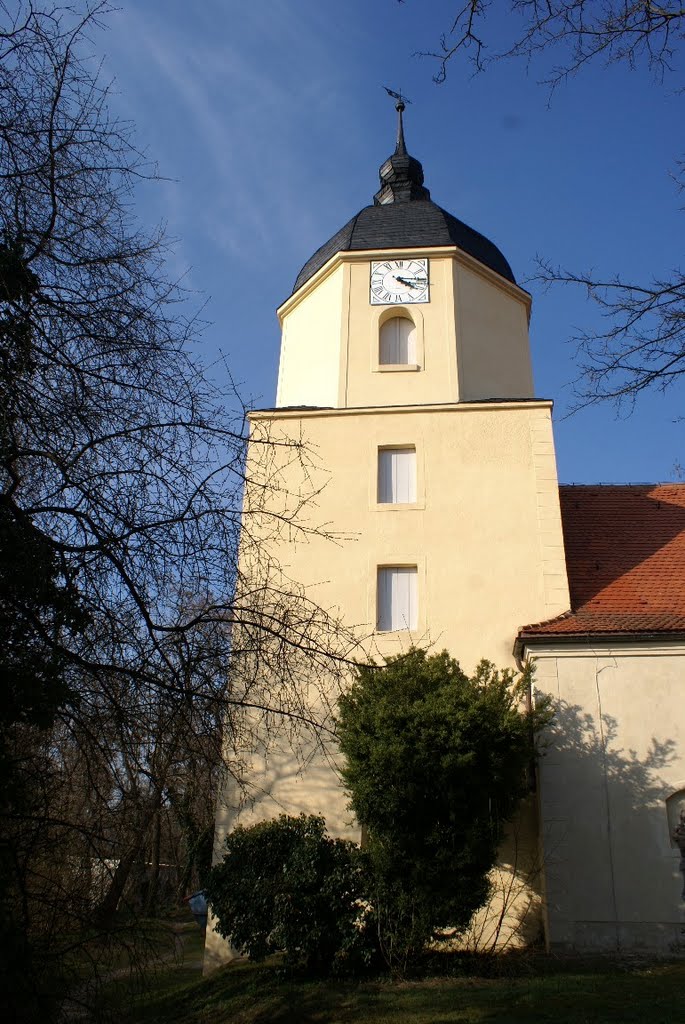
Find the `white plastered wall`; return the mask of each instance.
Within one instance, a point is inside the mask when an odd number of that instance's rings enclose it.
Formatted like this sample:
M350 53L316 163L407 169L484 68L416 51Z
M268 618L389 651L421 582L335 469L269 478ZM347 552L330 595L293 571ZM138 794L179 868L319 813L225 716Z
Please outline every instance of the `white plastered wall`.
M673 953L685 949L685 908L680 899L683 881L679 871L679 853L670 835L667 800L685 788L685 716L683 709L684 647L662 641L644 644L555 646L551 640L533 645L527 653L536 659L535 688L553 697L557 715L549 734L549 746L541 762L539 794L546 930L550 947L606 951L644 949Z

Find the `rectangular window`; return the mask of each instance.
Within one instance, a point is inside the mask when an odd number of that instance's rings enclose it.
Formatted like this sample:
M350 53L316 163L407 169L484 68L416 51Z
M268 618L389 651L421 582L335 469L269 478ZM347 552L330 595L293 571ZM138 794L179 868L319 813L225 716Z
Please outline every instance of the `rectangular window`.
M377 630L382 631L405 630L416 630L418 621L418 603L417 566L410 567L384 567L378 569L377 594Z
M416 452L415 448L378 449L378 503L402 504L416 502Z

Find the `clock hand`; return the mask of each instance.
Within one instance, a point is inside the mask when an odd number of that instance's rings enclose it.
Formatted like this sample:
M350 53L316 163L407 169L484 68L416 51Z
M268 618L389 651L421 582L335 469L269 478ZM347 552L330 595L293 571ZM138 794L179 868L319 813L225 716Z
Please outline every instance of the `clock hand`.
M426 279L421 278L412 280L407 279L396 274L394 279L401 283L410 287L422 287L426 283Z

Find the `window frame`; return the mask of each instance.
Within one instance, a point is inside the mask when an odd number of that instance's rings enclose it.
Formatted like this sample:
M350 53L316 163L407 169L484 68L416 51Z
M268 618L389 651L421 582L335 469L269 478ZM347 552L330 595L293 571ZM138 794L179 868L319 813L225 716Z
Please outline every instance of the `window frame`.
M377 478L376 503L381 506L416 507L418 494L418 462L416 445L382 445L377 447ZM394 500L384 500L381 496L381 482L382 478L381 467L383 456L393 453L411 453L413 457L413 497L408 501ZM389 487L392 492L392 479Z
M371 512L401 513L421 511L426 509L425 492L425 473L422 435L409 438L389 435L384 430L369 438L367 463L369 467L368 486L368 507ZM379 452L388 449L413 449L416 454L416 501L411 503L379 502Z
M398 635L415 633L419 630L421 619L421 576L418 563L393 562L389 563L381 563L376 566L374 631L380 635ZM391 625L385 628L381 626L381 574L388 572L410 572L413 571L414 581L414 590L415 612L413 621L406 625ZM392 605L387 610L389 614L391 624L394 619Z

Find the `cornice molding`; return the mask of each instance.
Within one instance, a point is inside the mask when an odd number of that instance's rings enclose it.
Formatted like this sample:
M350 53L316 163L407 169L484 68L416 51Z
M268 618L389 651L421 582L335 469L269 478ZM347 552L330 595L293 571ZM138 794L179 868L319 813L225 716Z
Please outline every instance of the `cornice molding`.
M285 407L250 411L247 415L250 421L266 420L318 418L336 416L387 415L396 413L457 412L463 413L510 410L537 409L553 409L553 401L548 399L523 399L519 400L497 400L477 402L381 406L335 408L305 407Z
M517 639L515 649L524 660L529 659L583 657L643 657L666 656L685 656L685 633L673 633L670 638L663 634L645 634L641 636L619 634L604 637L590 636L583 640L576 636L571 638L552 637Z
M498 287L520 302L526 307L527 317L530 322L532 300L530 293L504 278L456 246L444 246L442 247L421 247L392 249L340 251L333 256L299 289L279 306L276 312L281 326L285 316L337 269L344 263L366 263L373 259L412 258L451 258Z

